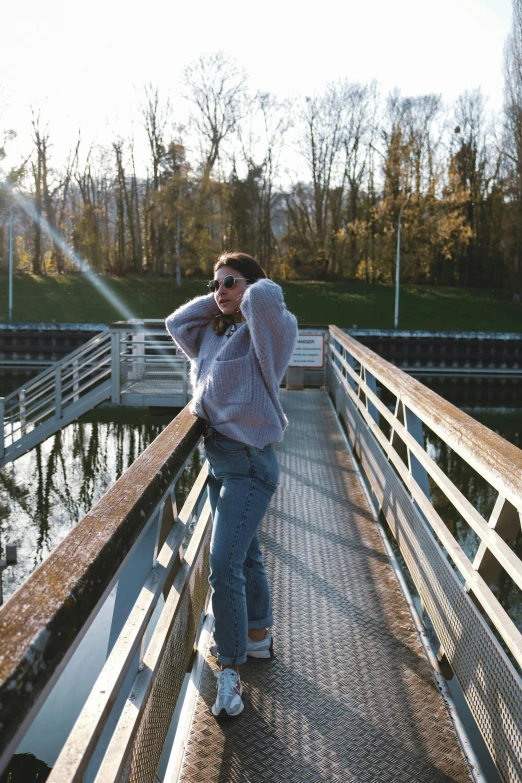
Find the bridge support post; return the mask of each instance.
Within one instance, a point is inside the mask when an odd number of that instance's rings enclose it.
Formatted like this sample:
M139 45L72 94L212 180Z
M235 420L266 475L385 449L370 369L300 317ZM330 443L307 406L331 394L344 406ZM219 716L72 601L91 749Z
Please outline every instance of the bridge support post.
M55 370L55 419L60 420L62 413L62 389L61 368L60 364Z
M73 392L74 394L73 398L73 402L75 402L80 398L78 393L79 389L78 376L78 359L73 359Z
M189 398L189 391L188 387L189 383L189 374L188 369L189 363L187 358L183 357L183 386L184 404L186 404Z
M121 370L120 363L121 357L120 344L120 335L119 331L115 330L111 332L111 372L112 388L111 401L115 404L119 405L121 402Z
M19 396L19 403L20 425L20 430L22 436L26 434L26 407L25 403L26 399L26 393L25 389L21 389Z

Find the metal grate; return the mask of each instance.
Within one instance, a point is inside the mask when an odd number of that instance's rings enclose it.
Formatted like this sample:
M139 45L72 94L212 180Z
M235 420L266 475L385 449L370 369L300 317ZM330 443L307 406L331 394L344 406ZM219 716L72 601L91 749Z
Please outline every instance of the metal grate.
M184 594L179 612L167 642L165 651L149 696L133 747L128 772L122 779L135 783L149 783L153 781L176 704L193 650L198 625L208 591L208 579L209 567L208 563L211 528L210 524L198 555L190 581Z
M283 442L276 445L281 468L280 483L260 532L272 593L276 623L274 631L276 656L272 661L249 661L242 669L245 710L237 720L217 723L209 711L215 697L214 658L207 661L180 777L184 783L244 782L299 783L346 781L389 783L467 781L471 779L462 752L376 527L324 391L281 391L281 399L290 423Z

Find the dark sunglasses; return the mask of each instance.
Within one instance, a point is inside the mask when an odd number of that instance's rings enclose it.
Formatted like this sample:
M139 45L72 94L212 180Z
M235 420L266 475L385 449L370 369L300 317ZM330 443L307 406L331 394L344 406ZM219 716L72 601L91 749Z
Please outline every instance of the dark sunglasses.
M231 289L234 287L236 280L250 280L245 278L236 277L232 275L228 275L220 280L214 279L208 282L208 286L209 290L213 293L219 290L220 284L222 281L226 289Z

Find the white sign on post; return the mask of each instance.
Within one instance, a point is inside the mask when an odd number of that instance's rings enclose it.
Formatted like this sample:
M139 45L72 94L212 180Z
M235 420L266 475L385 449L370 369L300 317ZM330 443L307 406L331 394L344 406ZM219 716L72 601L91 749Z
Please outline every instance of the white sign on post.
M320 368L324 367L324 334L313 334L299 333L293 353L288 366L293 367Z

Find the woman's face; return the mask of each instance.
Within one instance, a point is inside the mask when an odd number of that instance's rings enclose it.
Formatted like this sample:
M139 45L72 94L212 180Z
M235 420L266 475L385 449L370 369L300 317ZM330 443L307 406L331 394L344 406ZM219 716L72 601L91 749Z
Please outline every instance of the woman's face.
M220 309L224 314L229 315L235 314L240 308L243 295L247 287L247 281L243 279L236 279L233 289L228 289L221 283L218 290L214 294L214 298ZM243 274L231 267L226 265L220 267L215 273L215 279L219 281L223 280L227 275L232 275L236 278L244 278Z

